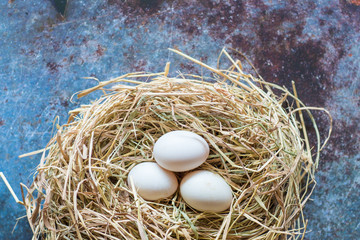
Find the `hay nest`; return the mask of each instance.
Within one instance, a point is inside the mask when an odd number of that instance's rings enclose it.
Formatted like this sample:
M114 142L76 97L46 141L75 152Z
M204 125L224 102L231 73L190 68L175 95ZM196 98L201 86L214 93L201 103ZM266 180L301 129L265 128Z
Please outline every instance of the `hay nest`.
M319 156L320 145L316 145L317 156L313 159L301 114L298 122L295 112L309 111L295 96L285 89L243 72L241 61L233 59L224 49L221 55L226 57L231 66L226 69L215 69L178 51L172 50L211 71L213 81L205 81L203 76L181 74L176 78L168 77L169 63L163 72L155 74L141 73L131 73L100 84L77 95L81 97L99 89L104 90L104 96L90 104L71 111L68 123L60 127L44 150L32 184L27 190L27 196L23 197L28 219L34 234L33 239L228 239L300 239L306 231L306 223L303 213L303 208L314 186L314 174ZM155 141L164 134L174 130L187 130L200 134L210 145L209 159L198 169L206 169L220 174L232 188L234 197L230 210L219 213L198 212L187 205L178 193L168 199L156 201L146 201L128 187L126 183L128 171L140 162L153 161L152 150ZM298 105L296 109L290 106L281 107L288 97L293 97ZM273 88L283 91L281 95L274 94ZM118 83L109 89L103 88L110 83ZM310 114L316 132L319 138L315 122ZM184 173L176 173L180 180Z

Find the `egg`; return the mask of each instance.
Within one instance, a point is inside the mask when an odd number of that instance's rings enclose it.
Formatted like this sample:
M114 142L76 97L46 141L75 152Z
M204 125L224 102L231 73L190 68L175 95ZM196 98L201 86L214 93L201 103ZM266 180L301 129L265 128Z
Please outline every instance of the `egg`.
M157 163L153 162L145 162L137 165L133 168L129 172L127 180L129 188L132 189L132 181L135 188L138 194L143 198L147 200L157 200L169 197L175 193L178 187L178 182L176 177L174 173L160 167Z
M180 186L180 193L185 202L193 208L200 211L213 212L220 212L226 210L230 207L233 197L231 188L223 178L219 175L209 171L205 170L199 170L188 173L182 180Z
M209 154L209 146L205 140L199 135L195 133L188 131L179 130L166 133L158 139L154 145L153 154L156 161L159 165L168 170L175 172L181 172L190 170L195 168L201 165L207 158Z

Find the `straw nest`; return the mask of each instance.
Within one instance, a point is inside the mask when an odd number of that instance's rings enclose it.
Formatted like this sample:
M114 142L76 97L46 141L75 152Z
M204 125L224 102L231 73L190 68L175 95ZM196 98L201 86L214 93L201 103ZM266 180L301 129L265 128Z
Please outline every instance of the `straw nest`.
M301 113L299 118L295 112L310 111L292 94L285 89L243 72L241 61L233 59L224 49L221 55L225 57L230 67L226 69L215 69L176 50L171 50L209 70L212 75L210 81L205 81L203 76L180 74L176 77L168 77L169 63L164 72L152 74L138 72L124 75L77 94L81 97L99 89L104 90L104 95L99 99L70 112L68 123L58 128L57 134L53 137L44 150L32 184L23 198L29 222L34 234L32 239L301 239L306 231L306 221L303 215L303 207L314 187L314 174L319 156L320 145L315 146L316 156L312 156ZM234 197L230 210L219 213L199 212L186 205L178 193L167 199L153 202L144 200L126 185L127 174L136 164L147 161L154 161L152 150L155 141L166 132L183 129L194 132L206 139L210 147L209 159L198 169L206 169L220 174L232 188ZM290 97L296 100L297 108L281 106ZM283 91L280 95L273 94L273 88ZM118 83L107 89L103 88L110 83ZM310 113L317 134L317 127ZM179 181L184 173L178 173Z

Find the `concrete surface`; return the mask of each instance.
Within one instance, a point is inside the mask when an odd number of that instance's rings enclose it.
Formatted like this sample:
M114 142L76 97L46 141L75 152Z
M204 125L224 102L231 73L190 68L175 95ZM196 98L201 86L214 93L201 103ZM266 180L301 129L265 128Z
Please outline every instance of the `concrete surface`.
M273 0L235 1L212 1L116 0L92 1L70 0L64 20L49 1L8 0L0 2L0 169L4 172L16 193L20 197L19 181L29 185L32 175L40 156L19 159L17 155L42 148L49 141L54 117L60 115L60 123L64 123L69 110L77 106L80 102L70 103L69 98L77 91L96 85L95 81L81 78L93 75L102 81L126 73L140 70L161 71L168 60L173 62L171 70L201 71L168 51L167 47L175 47L212 65L216 64L217 55L223 46L236 48L246 54L255 65L266 80L290 87L290 80L296 81L299 94L306 104L328 108L334 117L334 133L329 144L324 151L317 176L318 185L312 197L313 201L306 206L306 216L309 220L307 240L338 239L355 240L360 239L360 170L359 140L360 38L360 2L356 0L280 1ZM31 232L25 219L20 220L14 232L11 232L17 219L25 214L24 209L15 203L2 182L0 182L0 239L31 239ZM321 130L325 133L328 122L324 115L316 114ZM93 96L81 101L88 102Z

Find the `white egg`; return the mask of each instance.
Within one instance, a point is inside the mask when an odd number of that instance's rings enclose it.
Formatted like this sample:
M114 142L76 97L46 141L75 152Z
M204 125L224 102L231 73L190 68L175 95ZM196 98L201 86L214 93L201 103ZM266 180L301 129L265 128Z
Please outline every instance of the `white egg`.
M175 193L178 187L178 182L176 177L174 173L160 167L157 163L153 162L145 162L137 165L129 171L127 182L130 189L132 189L132 181L137 192L141 197L147 200L157 200L169 197Z
M187 174L182 180L180 186L180 192L182 197L189 206L200 211L213 212L220 212L225 210L229 208L231 204L233 195L231 188L223 178L217 174L209 171L203 170L199 170Z
M179 130L166 133L157 140L154 146L153 153L155 159L158 164L164 168L176 172L181 172L190 170L195 168L201 165L207 158L209 154L209 146L203 138L197 134L192 132Z

